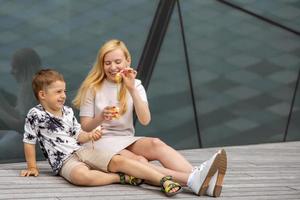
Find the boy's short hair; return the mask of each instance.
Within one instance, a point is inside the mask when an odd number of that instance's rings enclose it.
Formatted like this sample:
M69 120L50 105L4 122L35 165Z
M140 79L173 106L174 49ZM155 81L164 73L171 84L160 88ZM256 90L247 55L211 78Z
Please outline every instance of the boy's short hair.
M44 89L51 84L56 81L61 81L65 82L62 74L52 69L43 69L39 71L33 76L32 84L32 88L35 96L38 101L39 101L39 97L38 95L39 91L40 91Z

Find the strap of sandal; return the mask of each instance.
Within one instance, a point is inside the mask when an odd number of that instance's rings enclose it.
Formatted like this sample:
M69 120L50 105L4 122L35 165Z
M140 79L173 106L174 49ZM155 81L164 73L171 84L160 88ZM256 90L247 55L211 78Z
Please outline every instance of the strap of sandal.
M128 176L128 184L132 185L137 186L141 185L144 181L143 179L140 179L133 176ZM123 173L119 172L118 174L120 178L120 183L123 184L127 184L126 179L126 175Z
M127 182L131 185L137 186L141 185L144 181L143 179L137 178L133 176L129 176L129 181Z
M175 192L173 193L178 193L176 192L180 191L181 187L181 185L175 182L169 184L164 188L164 192L166 193L170 193L171 190L175 188L177 188L179 189Z
M161 191L165 193L168 196L172 196L180 192L181 192L182 188L182 186L178 183L174 182L172 180L172 176L166 176L162 178L160 182L161 187ZM172 181L172 182L171 182L165 187L164 188L164 183L167 181ZM178 188L177 191L173 192L170 191L175 188Z
M163 177L160 181L160 185L163 189L164 187L164 183L169 180L172 180L173 179L172 176L167 176Z
M118 174L120 178L120 183L122 184L126 184L126 178L124 173L119 172Z

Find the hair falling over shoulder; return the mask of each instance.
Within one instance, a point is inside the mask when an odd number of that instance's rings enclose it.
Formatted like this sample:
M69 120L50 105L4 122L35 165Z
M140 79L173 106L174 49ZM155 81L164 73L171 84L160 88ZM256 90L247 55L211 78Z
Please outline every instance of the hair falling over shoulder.
M104 64L104 58L107 53L112 51L116 49L121 49L124 53L126 59L130 59L131 61L131 56L126 46L122 41L115 39L107 41L100 49L99 49L96 60L92 68L83 82L80 87L73 101L73 105L77 108L79 109L82 104L83 104L86 97L88 91L91 90L92 93L95 97L96 91L96 90L100 88L102 83L105 79ZM119 102L120 100L120 113L121 115L125 113L126 111L127 106L126 97L127 90L124 84L122 82L121 84L120 97Z

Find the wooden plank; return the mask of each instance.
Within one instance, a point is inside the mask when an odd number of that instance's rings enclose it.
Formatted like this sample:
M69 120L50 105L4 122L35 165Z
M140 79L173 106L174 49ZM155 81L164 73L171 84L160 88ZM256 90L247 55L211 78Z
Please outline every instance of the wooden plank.
M222 196L217 199L229 199L234 200L238 199L245 200L256 199L260 200L273 199L300 199L300 142L290 142L288 143L282 143L251 145L243 146L225 147L228 155L228 170L223 188ZM38 164L41 174L39 177L19 177L20 171L26 167L26 163L12 163L0 164L0 199L66 199L110 199L114 200L119 199L152 199L168 199L159 190L159 188L150 186L144 184L140 187L136 187L117 184L99 187L79 187L70 184L60 177L53 175L47 161L39 161ZM194 149L179 151L196 166L207 159L216 152L219 148L209 148L207 149ZM177 195L174 199L198 199L200 198L185 188L185 192ZM212 199L204 196L200 199Z

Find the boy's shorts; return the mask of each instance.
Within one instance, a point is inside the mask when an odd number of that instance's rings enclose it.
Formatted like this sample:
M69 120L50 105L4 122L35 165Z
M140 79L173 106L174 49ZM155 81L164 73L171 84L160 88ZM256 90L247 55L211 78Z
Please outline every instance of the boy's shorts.
M112 158L116 153L105 151L107 152L103 152L98 150L83 147L74 153L66 160L64 162L59 174L70 182L72 182L70 176L72 171L76 166L81 165L85 166L91 169L99 170L104 172L108 172L108 167L109 163Z

